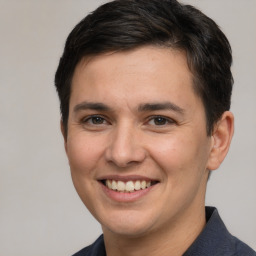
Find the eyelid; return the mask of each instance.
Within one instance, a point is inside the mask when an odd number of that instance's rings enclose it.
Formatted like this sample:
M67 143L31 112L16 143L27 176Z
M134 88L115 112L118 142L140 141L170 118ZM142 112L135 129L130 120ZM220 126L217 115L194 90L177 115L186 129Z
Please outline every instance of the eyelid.
M162 118L166 120L167 124L161 125L153 125L156 126L160 126L158 127L163 126L165 126L171 124L177 124L177 123L173 118L167 117L163 115L155 115L151 116L148 118L146 123L148 123L156 118Z
M89 124L89 120L92 120L92 118L96 118L98 117L104 119L104 123L102 124L98 124L99 125L103 125L107 123L108 124L110 123L104 115L96 114L91 114L93 115L89 115L87 116L82 118L80 122L83 124L87 124L85 123ZM97 126L97 124L95 124L91 123L90 125L94 125Z
M111 124L110 120L105 115L99 114L93 114L86 116L80 119L80 123L83 125L100 126L104 125L108 125ZM156 126L156 127L158 126L159 128L164 127L168 125L177 124L177 121L176 121L172 118L162 115L150 115L146 120L144 124L147 125ZM166 124L159 125L155 124L151 124L148 122L155 121L153 120L157 118L161 118L165 120L166 122ZM97 118L98 117L103 119L103 123L95 124L91 122L90 122L93 118Z

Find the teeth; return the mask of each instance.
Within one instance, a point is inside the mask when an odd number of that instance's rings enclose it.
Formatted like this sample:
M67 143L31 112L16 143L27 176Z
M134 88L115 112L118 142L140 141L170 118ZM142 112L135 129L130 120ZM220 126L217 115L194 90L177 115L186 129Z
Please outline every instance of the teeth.
M112 182L110 180L106 180L106 186L111 189L112 187Z
M145 189L151 186L151 182L149 181L141 180L143 181L138 180L134 182L134 181L123 182L123 181L108 180L107 179L105 185L110 189L112 190L116 190L120 192L132 192L140 190Z
M140 181L136 181L135 184L135 190L140 190L141 188L141 182Z
M111 184L111 185L110 189L117 190L117 182L113 180Z
M134 183L131 181L129 181L126 183L125 190L129 192L134 191Z
M146 181L142 181L141 184L141 188L144 189L146 188Z
M118 181L117 184L117 190L122 192L125 191L126 186L124 182L120 181Z

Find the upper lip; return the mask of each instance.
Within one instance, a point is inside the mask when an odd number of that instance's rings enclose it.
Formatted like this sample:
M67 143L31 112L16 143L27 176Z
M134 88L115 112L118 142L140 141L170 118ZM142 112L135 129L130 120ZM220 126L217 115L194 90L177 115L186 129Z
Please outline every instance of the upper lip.
M106 175L101 177L100 176L97 180L101 181L104 180L113 180L126 182L129 181L138 181L136 180L144 181L142 180L147 181L159 181L156 179L144 176L138 175L129 175L125 176L119 175Z

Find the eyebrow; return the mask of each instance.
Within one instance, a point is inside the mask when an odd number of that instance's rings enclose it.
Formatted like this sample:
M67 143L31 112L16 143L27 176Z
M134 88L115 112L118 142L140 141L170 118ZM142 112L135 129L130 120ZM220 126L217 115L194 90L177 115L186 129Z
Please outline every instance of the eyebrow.
M91 109L89 110L105 111L111 111L111 108L106 105L102 103L92 102L84 102L77 104L74 108L74 112L78 112L82 110L86 110Z
M170 102L165 102L163 103L148 103L140 104L138 108L138 111L141 112L153 111L164 110L169 110L177 112L181 114L183 114L185 110L175 104ZM87 110L106 111L112 111L112 109L110 107L103 103L95 102L89 102L85 101L76 105L74 108L74 112L78 112L82 110Z
M183 109L175 104L170 102L166 102L162 103L147 103L139 105L138 111L139 110L140 112L147 111L152 111L165 110L169 110L177 112L181 114L183 114L185 112L184 109Z

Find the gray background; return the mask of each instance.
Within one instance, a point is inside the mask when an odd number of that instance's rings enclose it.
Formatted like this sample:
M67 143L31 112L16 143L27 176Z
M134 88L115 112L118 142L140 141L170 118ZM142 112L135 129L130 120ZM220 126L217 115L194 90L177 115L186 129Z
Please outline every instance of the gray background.
M68 164L63 147L63 142L59 129L59 109L57 96L53 84L54 75L64 44L66 37L75 24L103 1L89 0L54 0L0 0L0 148L0 256L47 256L70 255L95 239L101 231L100 227L87 211L76 194L71 181ZM215 171L208 185L207 204L217 206L221 215L230 231L256 249L256 222L255 218L256 206L256 167L256 53L255 49L256 43L256 0L188 0L184 2L195 5L216 21L227 35L233 48L234 60L233 71L235 82L232 104L232 110L236 117L235 136L228 156L219 170Z

